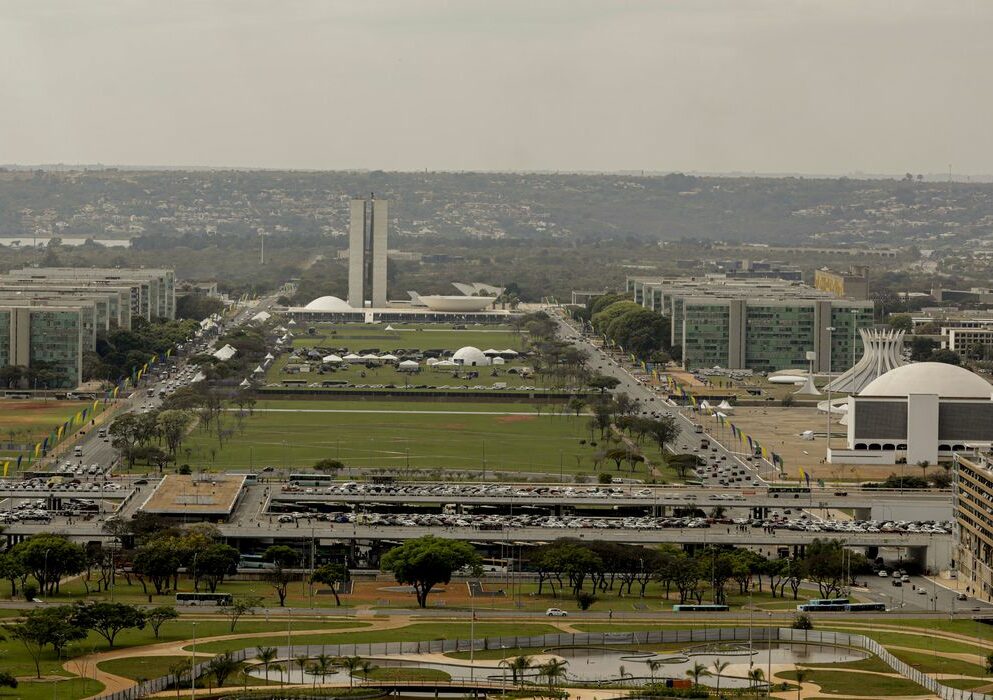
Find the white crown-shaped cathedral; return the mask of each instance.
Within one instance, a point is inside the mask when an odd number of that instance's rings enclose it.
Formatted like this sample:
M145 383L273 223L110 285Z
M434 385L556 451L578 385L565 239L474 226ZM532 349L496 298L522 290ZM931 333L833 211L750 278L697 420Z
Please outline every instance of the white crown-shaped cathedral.
M906 364L902 356L904 331L891 330L859 329L865 352L856 364L828 385L829 391L856 394L871 382L886 372Z

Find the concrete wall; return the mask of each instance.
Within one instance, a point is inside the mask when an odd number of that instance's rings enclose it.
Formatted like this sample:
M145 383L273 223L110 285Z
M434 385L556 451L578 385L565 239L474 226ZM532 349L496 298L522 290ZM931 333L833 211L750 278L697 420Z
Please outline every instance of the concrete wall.
M372 217L372 308L384 308L387 304L387 271L388 249L388 200L373 200Z
M365 200L351 200L350 207L349 249L348 276L348 304L355 308L364 308L365 256Z

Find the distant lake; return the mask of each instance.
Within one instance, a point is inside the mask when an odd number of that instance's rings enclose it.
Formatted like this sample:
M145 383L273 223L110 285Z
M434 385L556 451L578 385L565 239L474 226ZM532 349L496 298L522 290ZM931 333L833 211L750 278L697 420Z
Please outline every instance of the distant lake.
M21 237L0 237L0 246L10 246L18 241L20 247L25 247L30 248L34 243L39 247L46 247L51 239L50 237L40 237L25 236ZM130 247L131 243L131 239L92 239L98 244L108 247ZM61 237L61 244L68 246L78 246L83 245L89 239L81 237Z

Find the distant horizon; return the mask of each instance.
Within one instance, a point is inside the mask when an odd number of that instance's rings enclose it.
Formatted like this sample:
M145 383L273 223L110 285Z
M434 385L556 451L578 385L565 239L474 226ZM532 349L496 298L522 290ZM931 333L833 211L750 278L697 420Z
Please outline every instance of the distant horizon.
M608 170L536 169L447 169L443 168L399 169L345 167L341 168L309 168L265 166L181 165L78 163L0 163L0 169L14 171L85 172L89 171L124 170L143 172L187 171L191 172L279 172L320 173L362 173L381 172L395 174L500 174L659 177L674 174L703 177L783 179L787 178L877 180L902 180L907 173L878 173L853 171L836 173L796 172L671 170L628 169ZM915 179L920 174L927 183L953 182L963 184L993 182L993 173L953 173L912 173Z

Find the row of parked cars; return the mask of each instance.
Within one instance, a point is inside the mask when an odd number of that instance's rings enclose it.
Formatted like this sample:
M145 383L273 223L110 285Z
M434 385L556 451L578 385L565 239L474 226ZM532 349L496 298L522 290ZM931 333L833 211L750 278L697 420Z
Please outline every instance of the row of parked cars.
M102 489L114 491L122 489L119 484L109 481L103 484L95 482L82 482L78 479L61 476L46 478L37 478L26 480L10 480L6 481L0 480L0 488L16 491L35 492L97 491Z
M600 517L523 514L508 515L484 514L363 513L339 512L331 513L296 512L279 514L277 520L281 523L291 523L305 519L344 524L408 527L466 527L480 529L551 528L564 529L612 529L653 530L675 528L704 528L731 524L801 531L824 532L931 532L935 534L946 534L950 524L929 522L907 523L904 529L894 523L879 524L872 521L816 521L806 515L795 518L778 517L770 520L692 517ZM885 525L887 529L882 529L876 525Z
M481 497L534 499L551 498L569 498L598 500L616 498L636 498L650 500L657 496L653 489L635 486L627 488L612 486L561 486L532 486L489 484L383 484L356 482L346 482L325 487L306 487L290 483L281 488L284 493L323 494L346 496L408 496L450 498ZM741 494L715 493L705 496L714 500L745 501ZM686 498L691 501L697 498L696 494L687 494Z

